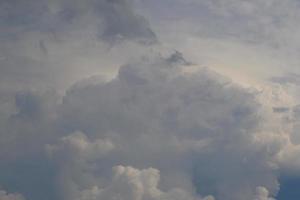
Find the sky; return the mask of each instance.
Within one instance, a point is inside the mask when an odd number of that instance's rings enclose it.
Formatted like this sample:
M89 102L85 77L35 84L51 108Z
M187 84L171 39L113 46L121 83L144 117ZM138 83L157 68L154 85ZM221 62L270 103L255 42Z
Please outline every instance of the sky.
M0 200L253 200L298 200L300 181L300 60L298 55L300 51L299 23L300 17L300 1L295 0L78 0L0 0Z

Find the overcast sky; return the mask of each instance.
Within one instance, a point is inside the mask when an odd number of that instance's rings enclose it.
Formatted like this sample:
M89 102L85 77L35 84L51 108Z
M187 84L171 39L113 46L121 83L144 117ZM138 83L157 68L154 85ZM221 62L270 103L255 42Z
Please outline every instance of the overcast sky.
M300 36L300 2L296 0L89 0L0 0L0 200L298 200L300 181Z

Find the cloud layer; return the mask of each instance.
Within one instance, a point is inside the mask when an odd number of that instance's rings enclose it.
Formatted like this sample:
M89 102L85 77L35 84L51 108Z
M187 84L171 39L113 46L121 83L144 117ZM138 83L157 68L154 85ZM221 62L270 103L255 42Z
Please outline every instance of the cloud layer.
M160 13L169 2L161 3L156 16L149 15L159 33L168 30L159 39L148 21L140 13L147 10L143 5L152 5L152 2L124 0L94 0L80 1L60 0L0 1L0 39L0 187L0 200L100 200L274 200L280 188L281 175L300 176L300 161L298 157L300 152L299 121L299 75L292 73L273 77L269 83L259 87L244 87L209 68L200 67L177 50L172 50L167 46L187 48L192 43L194 47L185 52L192 58L200 53L195 38L200 38L205 46L201 48L204 57L198 56L196 62L209 55L218 57L218 52L227 56L228 42L234 47L238 44L253 52L260 43L267 49L277 45L280 50L294 42L284 40L292 35L279 30L293 27L293 17L298 18L297 3L291 0L284 3L274 0L267 3L259 0L243 2L238 0L222 1L175 1L170 13ZM196 26L195 19L199 19L201 26ZM215 43L224 42L226 48ZM292 10L287 17L285 9ZM257 51L253 59L260 58ZM234 49L234 56L241 55ZM210 22L217 22L215 27ZM292 24L285 23L284 18ZM191 25L198 28L190 29Z

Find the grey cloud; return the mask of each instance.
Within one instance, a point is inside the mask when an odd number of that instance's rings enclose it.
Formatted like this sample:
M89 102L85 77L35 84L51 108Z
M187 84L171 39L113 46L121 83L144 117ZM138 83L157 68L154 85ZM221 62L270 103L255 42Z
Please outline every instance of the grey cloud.
M188 72L192 64L178 51L168 56L156 55L152 57L152 47L158 48L156 52L164 51L157 43L158 39L146 19L135 10L133 1L127 0L47 1L25 1L14 0L0 2L0 30L0 44L0 182L6 190L20 192L28 199L86 200L119 198L123 200L219 200L271 200L279 190L278 175L289 172L299 174L299 110L296 106L274 105L258 98L259 93L241 86L207 68L202 68L195 72ZM200 13L201 30L198 34L216 38L231 37L253 42L268 41L275 46L278 38L285 38L289 35L276 32L279 28L290 28L293 24L286 24L280 18L286 11L277 14L278 5L257 0L256 3L231 0L226 3L218 1L193 1L193 9ZM122 64L115 77L111 79L94 78L77 81L91 75L103 73L104 69L117 69ZM298 84L298 75L292 74L285 77L274 77L273 82ZM0 191L0 200L23 200L22 195ZM141 55L146 55L141 60L128 62ZM291 0L284 8L291 8ZM213 26L208 17L217 23ZM275 29L276 34L268 39ZM91 65L97 69L93 71Z
M15 95L15 100L12 100L15 104L8 112L1 112L1 127L0 132L1 138L1 146L0 157L3 159L17 159L20 157L26 157L30 154L42 154L39 150L44 141L52 140L55 136L56 128L53 121L56 117L56 111L59 100L58 96L55 91L41 92L23 91ZM22 151L15 151L12 149L17 149L19 148L24 150Z
M273 107L273 111L277 113L284 113L289 112L290 108L286 107Z
M172 55L168 58L167 59L168 62L174 63L178 63L184 65L192 65L192 63L186 60L181 52L177 51L174 52L176 53L170 54Z
M271 81L276 83L283 84L294 84L299 85L300 83L300 75L295 73L289 73L283 76L279 76L270 78Z
M105 27L104 31L100 34L101 38L107 41L111 41L127 39L135 39L139 40L143 42L152 43L157 41L156 35L151 29L149 24L144 17L135 13L132 8L130 1L126 0L107 0L105 1L101 1L97 2L96 7L98 13L102 15L105 20Z
M15 92L22 90L46 90L53 88L63 91L67 87L80 79L85 78L94 74L103 74L106 76L112 76L120 64L144 51L153 45L157 45L157 38L148 21L136 11L134 3L129 0L118 1L94 0L83 1L57 0L52 1L46 0L37 1L35 0L24 1L16 0L5 0L0 2L0 47L0 92L11 98Z
M4 32L2 37L6 37L4 33L15 35L17 38L28 31L51 32L58 34L67 30L70 31L76 31L84 26L81 20L87 17L89 19L88 23L99 27L98 34L103 41L114 42L117 40L129 40L144 41L150 43L156 42L156 36L146 19L142 16L136 13L133 7L131 0L121 0L117 1L109 0L102 0L98 1L92 0L84 1L71 1L67 0L59 1L52 1L44 0L40 1L30 0L25 3L17 0L15 1L1 1L2 15L3 22L0 24Z
M299 64L298 54L299 50L299 28L297 25L300 18L299 11L299 1L295 0L288 0L284 1L276 0L265 1L259 0L248 1L240 0L227 0L229 1L215 0L200 1L196 0L184 0L164 1L154 0L150 1L142 0L144 6L143 8L152 18L156 28L161 33L161 37L172 47L178 49L186 48L185 53L188 52L201 62L206 63L210 66L216 66L221 68L234 65L239 73L245 73L248 77L247 69L255 70L256 74L252 77L254 78L263 76L267 77L278 71L287 70L297 71ZM197 53L201 51L205 53ZM220 67L221 62L223 66Z
M292 37L293 33L291 32L282 32L281 30L289 29L292 30L293 23L296 23L295 19L300 17L297 13L297 9L299 8L299 3L294 0L285 1L285 2L275 0L269 1L264 1L258 0L252 1L230 0L225 2L220 0L212 1L187 1L186 4L190 3L199 9L204 10L200 20L208 27L199 30L199 34L207 37L226 38L236 40L241 40L245 42L257 44L263 43L272 47L273 48L285 48L286 45L294 45L287 40L287 37ZM293 36L294 42L298 43L299 41ZM213 20L213 25L210 24Z
M10 193L5 192L7 191L0 190L0 199L3 200L25 200L25 199L22 195L13 193L12 194Z

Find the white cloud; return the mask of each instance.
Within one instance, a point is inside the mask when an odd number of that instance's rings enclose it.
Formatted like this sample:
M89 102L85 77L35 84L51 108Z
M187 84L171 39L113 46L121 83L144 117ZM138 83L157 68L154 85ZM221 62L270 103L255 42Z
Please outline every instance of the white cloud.
M160 179L160 175L158 169L151 168L140 170L134 168L129 166L128 167L120 166L115 166L113 169L114 174L112 180L110 184L104 188L99 189L96 185L90 189L85 190L81 192L80 200L112 199L125 200L183 200L181 199L190 200L200 200L200 198L188 193L180 188L174 188L167 192L164 192L159 189L158 186ZM204 200L214 200L213 196L209 196L202 199Z
M67 154L67 156L62 158L65 159L72 159L74 156L74 159L78 159L82 158L90 160L90 159L94 159L98 157L100 157L106 154L114 148L114 145L108 140L97 139L91 142L88 139L85 134L84 134L80 132L76 132L64 137L63 137L58 145L49 145L47 146L47 150L50 155L51 156L55 156L53 155L58 154L58 156L63 156L63 154Z
M110 152L115 148L113 143L108 139L96 139L90 140L84 133L80 132L75 132L65 137L61 138L58 144L52 145L46 145L46 149L49 157L54 163L57 163L58 170L60 174L58 178L61 183L62 196L67 199L71 199L77 195L77 188L80 188L84 183L91 184L93 181L93 170L97 167L94 163L109 155Z
M257 187L256 192L257 193L254 199L255 200L274 200L273 198L269 197L269 193L267 189L263 187Z

